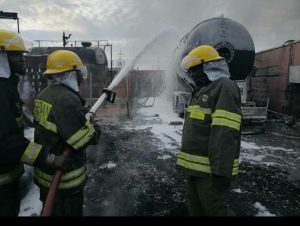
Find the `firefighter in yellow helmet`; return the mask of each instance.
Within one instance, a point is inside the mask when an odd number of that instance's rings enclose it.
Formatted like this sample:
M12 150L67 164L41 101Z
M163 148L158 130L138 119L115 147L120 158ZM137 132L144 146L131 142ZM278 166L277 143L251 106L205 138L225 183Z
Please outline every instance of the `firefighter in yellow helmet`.
M23 54L26 50L24 43L21 37L17 34L8 30L0 29L0 201L0 216L18 216L20 205L19 179L22 175L24 171L23 163L33 166L47 165L56 169L63 168L64 164L64 156L53 156L49 154L47 150L39 144L31 142L24 137L24 129L22 107L22 102L17 88L20 76L24 75L25 71L25 63Z
M82 216L83 212L83 191L86 179L86 166L85 162L86 156L85 152L88 145L93 144L97 144L101 131L99 126L86 119L85 114L89 111L84 107L85 101L79 94L79 87L82 80L87 78L87 70L78 55L71 51L65 50L57 50L48 55L47 66L47 70L43 73L48 78L50 83L36 98L34 102L34 116L36 124L35 129L35 141L49 148L51 153L59 155L63 153L64 148L67 144L73 150L68 158L69 168L64 172L55 201L53 211L53 216ZM40 200L45 204L48 189L55 171L46 165L35 168L35 183L40 187Z
M194 88L190 102L188 107L183 129L182 144L177 159L177 165L187 174L187 188L189 212L191 216L233 216L236 214L228 207L227 200L230 185L232 180L238 173L241 133L241 121L242 117L241 108L241 103L239 89L235 83L231 80L228 66L224 58L220 57L217 51L212 46L206 45L201 45L191 51L182 59L181 66L189 78L189 82Z

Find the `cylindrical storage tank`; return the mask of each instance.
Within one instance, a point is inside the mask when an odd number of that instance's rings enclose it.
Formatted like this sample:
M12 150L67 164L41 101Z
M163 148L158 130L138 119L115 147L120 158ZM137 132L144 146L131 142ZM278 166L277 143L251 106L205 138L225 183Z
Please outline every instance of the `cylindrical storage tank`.
M84 98L95 97L93 98L99 97L103 88L107 87L111 79L111 76L108 76L108 63L107 58L105 52L102 48L98 47L34 47L25 57L25 63L32 73L27 72L27 76L30 76L32 86L35 88L34 97L43 89L47 86L47 79L45 83L41 83L37 78L38 74L40 78L46 78L42 74L46 69L47 57L53 52L57 50L69 50L75 52L81 59L86 66L88 71L88 79L83 81L80 87L80 93ZM21 80L20 85L21 86L23 85Z
M231 77L232 80L244 80L252 69L255 58L255 47L251 36L244 26L233 20L222 17L218 17L203 21L196 26L187 34L183 37L175 51L175 62L178 66L185 55L194 48L200 45L211 45L217 49L221 56L225 57L230 69Z

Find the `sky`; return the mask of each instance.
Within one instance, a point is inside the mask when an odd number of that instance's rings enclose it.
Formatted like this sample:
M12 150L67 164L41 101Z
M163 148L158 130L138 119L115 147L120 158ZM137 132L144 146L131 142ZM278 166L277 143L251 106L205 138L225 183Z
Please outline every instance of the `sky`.
M62 32L72 35L70 40L107 40L113 45L113 59L115 63L121 54L126 63L134 58L144 46L162 31L171 29L177 32L174 36L175 46L183 36L199 23L207 19L223 15L240 23L248 30L253 39L257 51L271 48L281 45L288 40L300 40L300 0L216 0L212 1L202 0L63 0L0 0L0 10L7 12L17 12L20 19L20 29L22 37L26 39L26 44L30 47L35 40L62 40ZM0 27L17 31L16 21L10 20L0 20ZM154 55L148 55L148 61L152 61L152 67L160 67Z

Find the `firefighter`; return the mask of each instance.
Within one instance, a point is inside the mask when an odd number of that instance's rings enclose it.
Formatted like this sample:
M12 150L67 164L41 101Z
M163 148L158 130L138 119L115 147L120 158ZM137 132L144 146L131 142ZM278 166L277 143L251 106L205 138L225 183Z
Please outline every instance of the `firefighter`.
M177 165L187 174L186 183L189 211L191 216L233 216L237 215L229 208L227 201L230 185L233 179L238 173L241 133L241 102L239 89L234 81L230 80L230 75L228 65L224 58L220 57L216 49L208 45L200 45L189 52L183 59L181 63L181 67L186 73L186 80L193 89L192 96L188 107L183 129L182 144L177 159Z
M24 43L21 37L17 34L8 30L0 29L0 116L0 201L0 216L18 216L20 205L19 179L25 170L23 164L27 164L32 166L47 165L56 169L63 169L64 160L64 156L53 156L49 154L47 150L39 144L31 142L24 137L24 129L22 107L22 102L17 88L19 80L19 76L25 75L25 63L23 54L26 50Z
M83 98L79 95L79 87L82 80L87 78L87 70L78 55L71 51L65 50L56 50L48 56L47 65L47 70L43 73L48 79L50 83L36 98L34 102L34 116L36 124L35 129L35 141L49 148L51 153L61 155L66 145L70 146L72 151L69 157L69 167L64 173L60 183L53 210L53 216L82 216L83 212L83 191L86 180L86 147L90 144L97 144L101 131L100 127L86 119L85 114L88 112L84 106L85 102ZM40 200L45 204L47 193L55 171L46 165L41 167L35 168L35 183L40 187Z

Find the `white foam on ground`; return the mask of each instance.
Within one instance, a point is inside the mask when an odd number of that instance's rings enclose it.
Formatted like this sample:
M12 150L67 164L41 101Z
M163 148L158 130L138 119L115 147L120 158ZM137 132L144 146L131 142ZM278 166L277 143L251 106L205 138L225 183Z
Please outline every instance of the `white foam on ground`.
M180 146L182 137L181 133L183 126L184 119L179 117L173 112L172 105L171 101L166 99L163 95L155 98L154 106L150 107L146 107L142 108L137 112L138 116L143 118L143 120L149 122L144 125L135 125L134 119L131 125L129 125L124 128L127 129L143 130L148 128L161 142L162 148L159 150L174 149L178 149L178 146ZM183 123L180 125L170 125L170 123L175 121ZM148 102L153 104L153 98L149 98Z
M118 165L114 163L110 161L111 162L105 163L99 166L99 169L107 169L105 168L109 169L114 168Z
M25 172L23 176L22 175L22 180L28 184L29 188L29 190L25 197L21 200L19 216L39 216L42 209L42 203L39 199L39 188L34 184L33 179L32 168L29 166L25 166ZM31 141L33 141L34 133L34 128L26 128L24 132L24 136Z
M254 207L259 211L254 215L257 216L277 216L269 212L269 210L264 206L260 203L259 202L255 202Z

